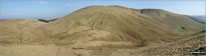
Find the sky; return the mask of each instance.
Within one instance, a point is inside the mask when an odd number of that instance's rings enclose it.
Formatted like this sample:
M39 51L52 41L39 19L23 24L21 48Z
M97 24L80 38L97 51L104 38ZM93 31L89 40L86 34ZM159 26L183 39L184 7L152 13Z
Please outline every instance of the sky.
M69 14L76 10L89 6L96 5L102 5L106 6L111 5L117 5L127 7L129 8L142 9L148 8L161 9L176 13L180 14L189 15L205 15L205 5L206 5L204 0L200 1L194 1L196 0L188 1L181 1L177 0L171 1L167 0L165 1L159 0L155 1L149 0L145 1L141 0L131 0L127 1L117 0L110 1L102 0L91 1L87 0L80 0L76 1L72 0L28 0L18 0L20 1L14 0L0 0L0 19L16 19L20 18L27 19L50 19L59 18Z

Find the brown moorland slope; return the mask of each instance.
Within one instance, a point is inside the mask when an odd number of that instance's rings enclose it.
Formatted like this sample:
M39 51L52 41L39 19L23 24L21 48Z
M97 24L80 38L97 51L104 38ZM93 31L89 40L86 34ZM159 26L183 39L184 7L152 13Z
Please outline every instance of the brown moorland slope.
M153 19L155 19L163 24L167 24L165 25L169 26L169 28L170 30L175 32L179 34L180 35L187 35L196 33L196 31L202 31L204 28L203 24L201 24L191 19L186 16L178 14L177 14L163 10L159 9L141 9L141 12L139 12L145 15L147 15L153 17ZM185 29L182 29L183 28Z
M9 20L0 21L0 33L1 39L0 37L1 41L0 39L1 44L31 44L31 42L36 43L34 42L38 42L42 40L47 40L44 37L45 35L40 34L43 33L43 32L39 30L40 28L41 27L45 25L46 25L48 24L37 20L29 19L11 19Z
M161 43L173 40L178 37L178 36L173 33L167 29L164 25L154 20L150 17L140 13L134 11L130 9L126 9L112 6L88 6L90 7L83 8L72 13L51 23L46 26L45 25L46 34L47 34L52 37L60 40L59 42L63 41L62 44L80 42L87 44L95 44L95 42L90 42L93 41L108 41L112 43L113 42L130 42L135 43L132 45L146 45L150 43Z
M64 53L66 56L67 50L73 50L71 51L79 50L76 52L81 53L80 49L84 53L88 54L88 50L89 51L94 54L99 54L106 49L105 54L110 54L118 49L133 49L151 46L156 46L165 44L171 42L176 41L182 38L187 38L184 36L191 36L191 34L196 34L204 29L204 26L182 15L177 14L157 9L142 9L138 10L119 6L90 6L77 10L70 14L51 22L52 23L46 23L36 20L17 19L0 21L0 41L3 46L3 51L0 51L0 53L5 54L23 55L26 54L25 56L33 53L33 51L27 53L21 52L21 48L33 48L34 52L39 53L40 50L45 52L41 53L43 55L50 53L50 52L44 51L48 48L51 47L51 52L56 52L50 55L58 55L58 53ZM20 48L19 50L4 51L10 48L12 49ZM69 51L69 54L73 54L74 52ZM58 49L65 49L61 51ZM25 49L24 51L30 51ZM150 50L156 50L155 48ZM37 48L40 47L40 49Z
M6 42L9 43L21 43L19 42L26 43L26 42L32 44L30 43L41 42L36 44L46 44L67 45L74 44L74 46L90 46L113 45L117 46L121 45L126 46L129 44L128 46L143 46L153 44L158 44L173 41L180 37L180 35L183 35L189 32L199 32L202 28L201 24L200 24L185 17L181 15L176 14L161 10L157 9L145 9L137 10L129 8L118 6L90 6L78 10L68 15L58 19L52 22L47 24L36 20L37 21L19 19L2 21L1 24L1 32L2 38L7 39L13 38L15 41L4 40L2 43ZM173 23L177 21L181 21L181 23ZM186 29L181 29L181 26L185 28ZM17 33L16 35L12 35L13 33ZM14 37L14 36L18 35L20 37ZM5 26L14 26L12 27L7 27ZM20 23L11 22L15 21ZM8 35L13 36L13 37L9 37ZM25 40L23 42L23 40L25 36ZM33 38L38 38L34 40ZM179 33L183 33L184 34L179 34ZM102 43L103 44L98 44L98 43ZM3 22L8 22L6 23ZM170 23L167 22L172 22ZM15 26L12 25L17 25ZM173 26L170 25L175 25ZM117 43L122 43L120 44Z

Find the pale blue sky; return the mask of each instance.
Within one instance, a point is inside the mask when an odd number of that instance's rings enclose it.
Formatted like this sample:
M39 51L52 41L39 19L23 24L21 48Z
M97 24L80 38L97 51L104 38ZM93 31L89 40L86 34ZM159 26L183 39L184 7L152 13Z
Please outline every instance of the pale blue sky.
M176 13L180 14L191 15L205 15L205 1L177 1L179 0L173 1L137 1L76 1L60 0L62 1L54 0L47 0L49 1L43 0L39 0L35 1L35 0L26 1L24 0L20 1L4 0L0 0L1 1L0 6L0 17L1 15L0 20L1 18L12 19L21 18L28 19L39 18L50 19L62 17L71 13L74 11L79 9L85 7L93 5L118 5L131 8L141 9L148 8L161 9Z

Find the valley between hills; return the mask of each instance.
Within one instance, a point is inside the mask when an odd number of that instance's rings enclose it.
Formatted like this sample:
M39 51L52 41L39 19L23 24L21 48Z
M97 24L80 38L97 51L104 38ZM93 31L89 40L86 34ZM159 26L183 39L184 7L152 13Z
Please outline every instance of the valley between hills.
M152 55L159 56L168 56L175 55L173 56L191 55L190 52L192 50L196 50L200 48L205 48L205 24L200 23L194 20L194 18L160 9L136 9L113 5L114 6L89 6L78 10L61 18L46 22L42 20L32 19L12 19L4 20L0 21L0 55L3 56L154 56Z

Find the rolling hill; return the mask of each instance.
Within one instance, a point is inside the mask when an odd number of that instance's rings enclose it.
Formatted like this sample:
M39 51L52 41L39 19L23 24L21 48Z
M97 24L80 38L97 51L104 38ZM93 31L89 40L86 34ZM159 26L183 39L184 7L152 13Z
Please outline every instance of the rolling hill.
M94 53L100 50L110 48L117 50L115 49L134 49L142 47L155 46L157 46L165 44L170 42L174 42L178 40L195 34L199 34L203 29L204 31L204 25L197 22L183 15L177 14L163 10L159 9L138 9L128 8L120 6L89 6L75 11L72 13L61 18L56 19L49 23L44 23L48 21L43 20L19 19L6 20L0 21L0 39L1 37L0 41L2 45L19 45L18 48L22 48L21 45L23 45L23 47L29 47L29 45L35 45L34 48L38 47L42 47L41 51L42 50L45 51L43 54L47 53L45 50L49 47L55 47L55 51L62 53L66 53L65 52L61 51L61 52L57 50L65 47L65 51L68 49L73 51L81 49L86 50L90 50L95 51L91 53ZM0 54L9 52L11 51L0 51ZM112 52L109 49L109 53ZM47 49L50 50L54 50L52 49ZM46 48L43 46L47 46ZM34 49L37 50L38 52L38 49Z
M189 16L185 15L188 17L195 21L196 21L202 24L205 24L206 18L205 16Z
M192 20L185 16L169 12L163 10L155 9L141 9L140 11L127 8L119 6L88 6L90 7L83 8L74 12L73 13L63 17L51 23L44 27L45 31L46 29L46 34L54 38L55 38L59 39L59 44L74 43L78 43L85 44L89 46L92 45L96 45L96 41L103 43L107 43L108 41L113 42L125 42L125 43L129 42L133 43L132 45L142 46L147 45L153 44L168 42L172 41L178 38L179 36L186 35L201 31L203 26L197 22ZM109 44L104 44L107 45L111 45Z
M163 24L166 24L169 28L171 30L179 34L193 34L196 32L194 31L199 31L203 30L204 26L202 25L201 27L201 24L191 19L190 18L183 15L177 14L163 10L159 9L142 9L141 12L143 14L148 15L152 17Z
M1 37L0 40L1 38L0 43L3 44L28 44L41 42L41 40L49 40L43 37L46 36L41 34L43 32L38 29L45 25L48 24L37 20L31 19L10 19L8 20L0 21L0 31L1 29L0 34Z

